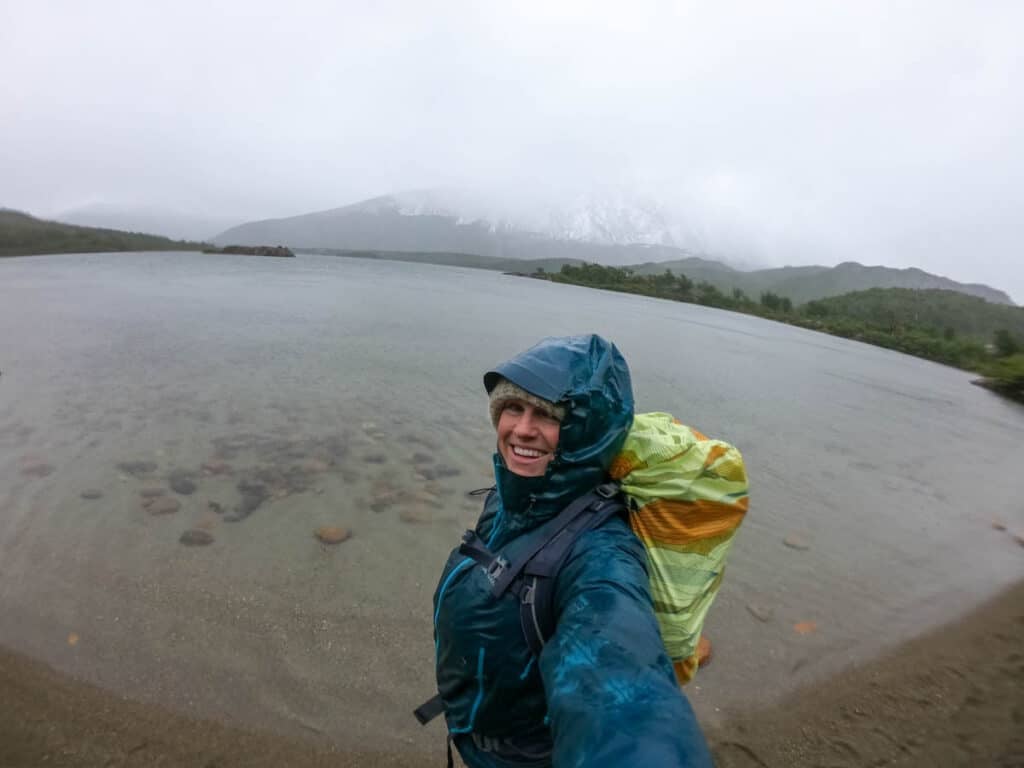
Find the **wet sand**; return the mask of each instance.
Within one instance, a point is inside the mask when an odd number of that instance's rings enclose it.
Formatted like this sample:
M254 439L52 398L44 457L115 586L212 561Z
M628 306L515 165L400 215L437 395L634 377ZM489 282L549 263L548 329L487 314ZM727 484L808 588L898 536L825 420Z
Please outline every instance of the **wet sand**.
M1024 581L959 621L939 628L866 665L847 671L827 683L797 692L767 710L754 712L708 731L719 768L802 766L852 767L857 766L1024 766ZM214 768L237 766L385 766L394 768L445 764L440 729L435 752L373 751L373 734L366 734L366 751L339 753L323 741L302 742L191 719L156 706L126 700L60 674L45 665L8 651L0 651L0 766L203 766Z
M844 768L859 766L1018 768L1024 765L1024 585L1022 581L959 622L938 628L870 664L848 670L826 683L794 693L768 710L750 714L708 733L719 768L806 766Z

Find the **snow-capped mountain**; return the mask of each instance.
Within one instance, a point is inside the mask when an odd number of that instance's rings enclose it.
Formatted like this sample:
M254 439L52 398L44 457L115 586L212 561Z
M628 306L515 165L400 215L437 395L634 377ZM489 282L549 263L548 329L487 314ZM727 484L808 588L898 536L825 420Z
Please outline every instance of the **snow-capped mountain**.
M461 190L444 189L406 192L373 198L340 208L286 218L255 221L224 231L214 239L219 244L281 244L300 249L317 249L446 252L515 259L576 259L616 265L685 258L693 255L677 245L665 213L651 203L622 204L605 198L585 197L570 205L558 205L535 194L529 198L471 193Z
M538 197L523 199L508 194L471 192L457 189L436 189L404 192L390 196L401 215L430 215L451 217L462 225L474 224L483 225L492 231L517 230L555 239L610 245L644 244L680 247L678 240L679 228L665 208L653 200L619 191L578 195L568 201L545 200Z

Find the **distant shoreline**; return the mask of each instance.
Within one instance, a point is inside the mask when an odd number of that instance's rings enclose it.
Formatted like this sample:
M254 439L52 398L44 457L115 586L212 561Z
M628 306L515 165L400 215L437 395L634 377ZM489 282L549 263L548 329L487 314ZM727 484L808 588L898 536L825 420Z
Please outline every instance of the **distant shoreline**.
M581 267L567 266L557 273L538 271L532 273L512 272L506 274L600 290L623 293L741 313L868 344L983 375L972 383L1017 402L1024 402L1024 339L1004 331L1010 348L999 355L990 354L979 340L950 333L949 338L937 336L934 329L901 323L880 317L871 322L859 317L837 313L835 308L841 300L879 295L906 296L924 289L878 288L812 301L798 307L788 298L768 292L755 301L739 291L726 295L708 283L694 284L683 275L642 276L633 274L630 270L585 263ZM908 298L900 298L897 305L902 309L913 304Z
M222 247L212 247L204 248L202 252L208 254L254 255L258 256L295 258L295 253L288 248L280 245L274 246L255 246L229 245Z

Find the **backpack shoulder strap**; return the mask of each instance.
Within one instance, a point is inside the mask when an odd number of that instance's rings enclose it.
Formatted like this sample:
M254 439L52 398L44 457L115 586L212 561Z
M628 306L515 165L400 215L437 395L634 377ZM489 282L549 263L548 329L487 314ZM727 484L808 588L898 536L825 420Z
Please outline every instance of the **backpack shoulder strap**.
M533 570L546 567L540 564L552 559L550 555L540 559L537 565L532 565L541 552L563 540L569 546L580 533L588 528L593 514L617 496L619 490L616 484L606 483L576 499L565 507L558 515L528 534L528 542L511 560L491 551L472 528L465 532L459 549L460 553L473 559L485 568L491 584L492 595L497 598L510 589L517 594L520 577L528 566ZM547 568L555 567L561 563L550 563Z
M525 565L519 594L520 600L520 620L524 636L534 655L539 656L545 644L554 633L557 624L554 607L554 595L557 576L579 538L587 531L600 527L609 519L627 509L616 485L609 484L588 495L589 503L573 520L547 541Z
M583 533L597 527L626 508L617 483L606 483L573 501L558 515L530 534L531 541L511 562L491 551L472 529L465 532L458 552L484 566L492 586L492 594L497 598L509 590L520 599L520 619L525 639L534 655L538 656L555 629L554 602L554 585L559 571L575 543ZM414 711L417 721L424 725L444 711L444 703L437 694Z

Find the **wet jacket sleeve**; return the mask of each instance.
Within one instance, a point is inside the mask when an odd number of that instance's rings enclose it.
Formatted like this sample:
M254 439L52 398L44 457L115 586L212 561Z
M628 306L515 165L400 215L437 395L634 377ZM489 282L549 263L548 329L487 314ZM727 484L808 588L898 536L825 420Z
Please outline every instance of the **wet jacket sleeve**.
M650 598L644 548L623 522L616 519L581 538L559 575L555 593L557 630L540 655L540 669L547 695L550 724L554 739L553 768L623 768L655 766L662 768L712 768L708 747L688 701L680 690L662 643Z

